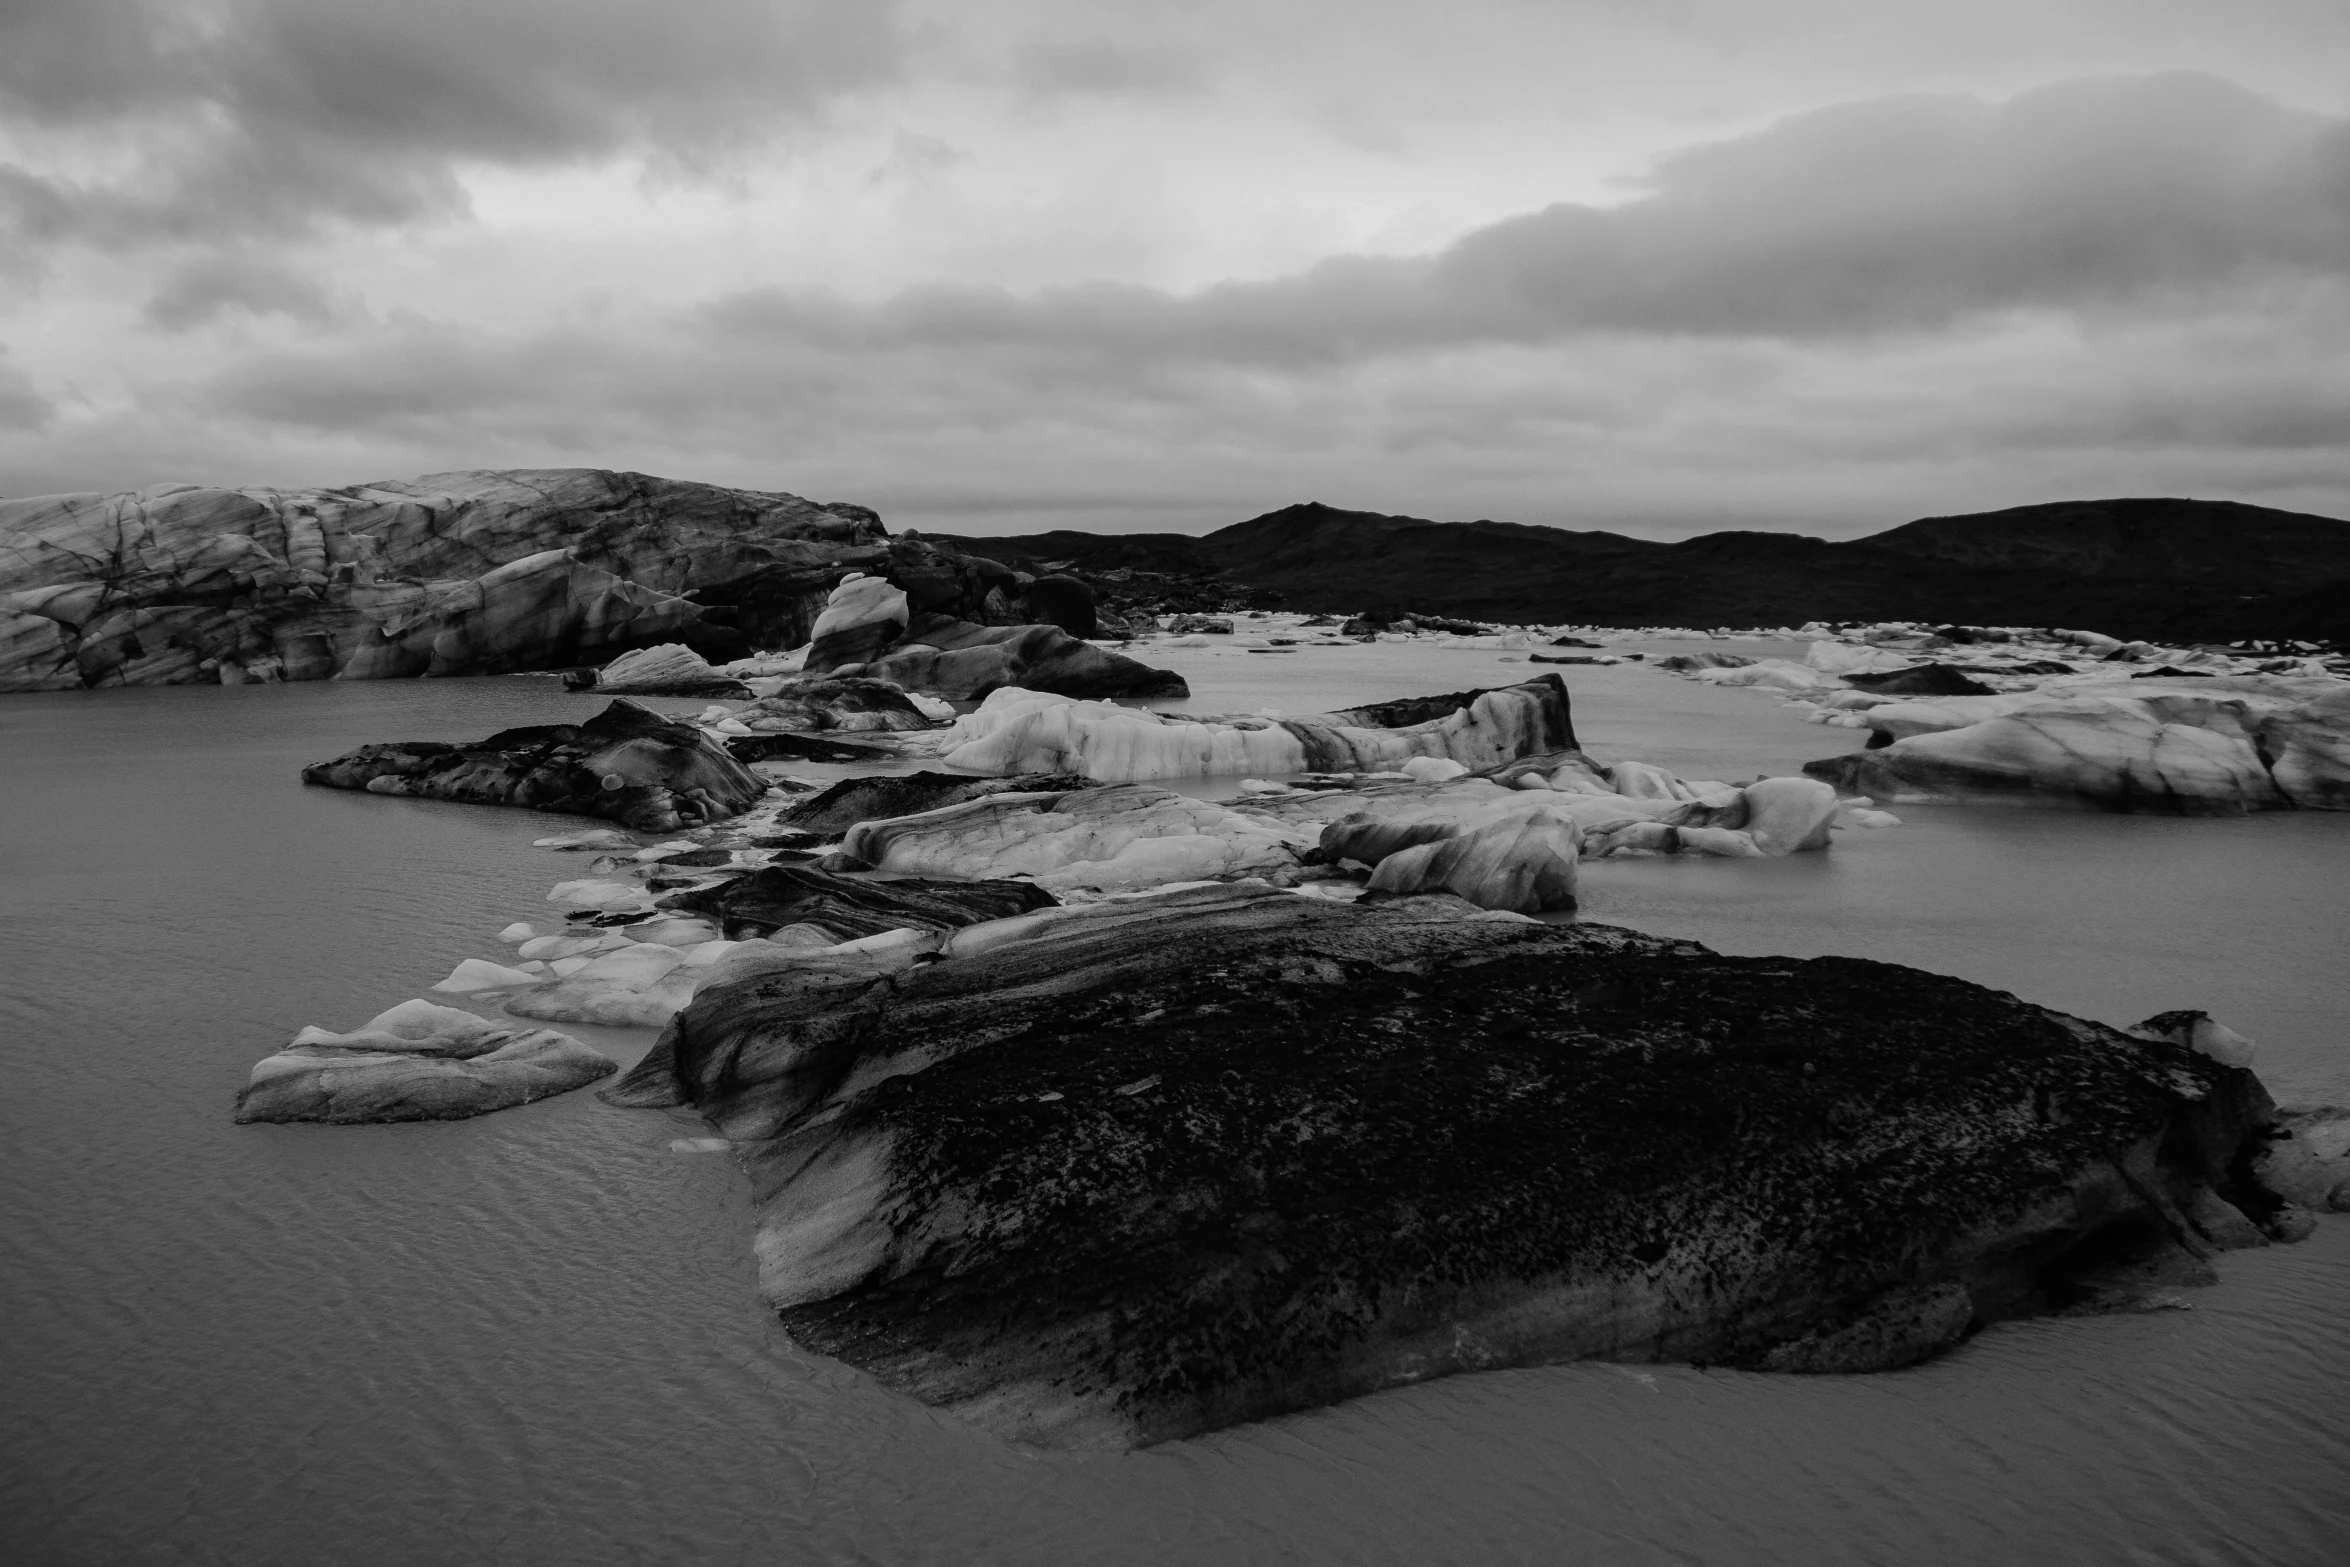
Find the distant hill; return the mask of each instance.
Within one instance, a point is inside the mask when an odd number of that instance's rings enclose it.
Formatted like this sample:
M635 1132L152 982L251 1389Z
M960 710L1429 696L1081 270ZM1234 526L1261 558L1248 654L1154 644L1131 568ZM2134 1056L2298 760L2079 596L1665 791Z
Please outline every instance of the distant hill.
M2061 502L1980 514L1922 519L1861 539L1834 542L1788 533L1733 530L1666 544L1614 534L1488 521L1449 523L1301 503L1205 535L1097 535L1067 530L1021 537L940 539L963 550L1007 561L1063 562L1088 575L1123 569L1222 580L1304 611L1414 611L1509 622L1735 625L1890 619L2086 627L2122 636L2177 641L2279 638L2350 642L2350 522L2230 502L2153 498Z

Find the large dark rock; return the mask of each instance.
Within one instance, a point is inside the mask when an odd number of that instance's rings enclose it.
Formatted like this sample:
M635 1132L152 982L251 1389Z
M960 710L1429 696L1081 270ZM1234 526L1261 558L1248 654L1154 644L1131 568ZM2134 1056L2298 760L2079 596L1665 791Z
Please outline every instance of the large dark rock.
M765 793L766 785L703 731L622 697L583 724L536 726L506 730L474 743L400 742L372 745L302 770L304 783L390 795L516 807L602 817L640 831L664 832L723 819L745 810Z
M1025 600L1031 619L1037 623L1054 626L1076 638L1092 638L1098 633L1098 609L1094 590L1076 578L1061 573L1037 577L1025 590Z
M609 1098L628 1105L693 1105L734 1142L753 1183L761 1289L795 1339L1012 1438L1049 1445L1144 1444L1458 1370L1588 1357L1848 1371L1900 1365L1942 1349L1980 1322L2109 1303L2130 1278L2192 1275L2214 1248L2263 1240L2246 1157L2269 1137L2273 1111L2254 1078L2172 1042L2139 1040L1950 978L1848 959L1733 958L1624 931L1479 917L1445 896L1334 904L1244 884L1068 909L948 933L931 962L889 973L781 971L707 987Z
M899 929L941 930L1055 906L1052 895L1028 882L933 880L916 877L868 877L794 865L775 865L702 889L677 893L659 900L659 907L705 915L718 922L729 939L755 939L795 924L819 925L845 941Z
M727 751L738 760L747 763L771 761L810 761L864 763L881 763L896 760L895 754L872 746L838 742L827 737L797 733L764 733L751 736L730 737L726 742Z
M1874 673L1856 672L1843 676L1848 684L1857 689L1888 696L1995 695L1995 689L1969 677L1965 672L1946 664L1930 662L1897 670Z

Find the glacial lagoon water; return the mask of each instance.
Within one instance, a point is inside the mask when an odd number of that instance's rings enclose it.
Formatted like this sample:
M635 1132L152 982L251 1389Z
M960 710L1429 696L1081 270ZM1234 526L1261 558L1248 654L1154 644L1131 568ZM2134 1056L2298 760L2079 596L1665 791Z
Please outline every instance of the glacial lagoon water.
M1008 1447L792 1346L752 1300L745 1193L730 1160L669 1150L704 1129L687 1115L616 1111L584 1093L459 1124L350 1128L233 1126L228 1103L251 1063L307 1021L347 1027L479 954L579 862L528 847L556 818L301 788L298 767L373 739L461 738L595 708L541 678L88 693L0 700L0 1249L0 1559L13 1564L807 1563L2331 1563L2350 1558L2350 1218L2301 1245L2232 1255L2186 1311L2000 1326L1933 1364L1883 1377L1798 1379L1664 1367L1565 1366L1464 1376L1121 1457L1034 1455ZM2111 1022L2200 1005L2256 1039L2280 1097L2350 1098L2350 816L2184 821L2006 808L1904 809L1901 829L1844 835L1826 856L1588 866L1585 914L1753 953L1846 953L1946 971ZM1850 747L1855 733L1802 725L1772 699L1624 668L1566 668L1587 748L1735 781ZM1388 646L1254 655L1226 647L1154 653L1192 678L1199 711L1297 711L1519 678L1490 652ZM626 1063L650 1034L592 1035Z

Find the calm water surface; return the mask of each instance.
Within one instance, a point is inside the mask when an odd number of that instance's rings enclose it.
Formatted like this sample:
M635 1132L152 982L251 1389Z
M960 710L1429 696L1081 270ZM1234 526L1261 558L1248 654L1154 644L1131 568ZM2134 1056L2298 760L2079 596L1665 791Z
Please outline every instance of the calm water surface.
M12 1563L1252 1562L2337 1563L2350 1556L2350 1219L2301 1246L2233 1256L2190 1311L2001 1327L1935 1364L1890 1376L1824 1380L1586 1365L1466 1376L1129 1456L1028 1456L794 1349L752 1301L745 1192L730 1160L669 1152L694 1119L611 1109L584 1093L460 1124L354 1128L232 1126L228 1103L251 1063L307 1021L347 1028L476 954L580 862L530 849L551 818L300 788L297 768L372 739L456 738L594 709L538 679L93 693L0 701L0 1047L8 1070L0 1209L0 1560ZM1586 913L1743 952L1848 953L1940 969L2112 1022L2200 1005L2263 1041L2263 1072L2285 1096L2350 1099L2350 816L2203 822L1950 807L1797 859L1587 866ZM1629 669L1568 668L1589 749L1740 779L1852 746L1855 733L1800 725L1772 700ZM1193 679L1196 709L1297 711L1514 678L1492 653L1389 646L1268 656L1217 648L1157 654ZM595 1033L625 1063L650 1035Z

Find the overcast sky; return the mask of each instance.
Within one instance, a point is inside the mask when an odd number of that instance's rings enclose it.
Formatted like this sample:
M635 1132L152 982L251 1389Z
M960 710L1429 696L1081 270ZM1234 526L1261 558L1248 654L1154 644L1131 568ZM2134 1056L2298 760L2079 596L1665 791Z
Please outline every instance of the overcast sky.
M469 467L604 465L873 504L895 525L979 532L1213 528L1298 499L1455 519L1481 516L1669 535L1745 525L1849 536L1918 516L2098 494L2194 493L2350 516L2350 4L2342 0L1085 0L0 0L0 496L190 482L332 484Z

